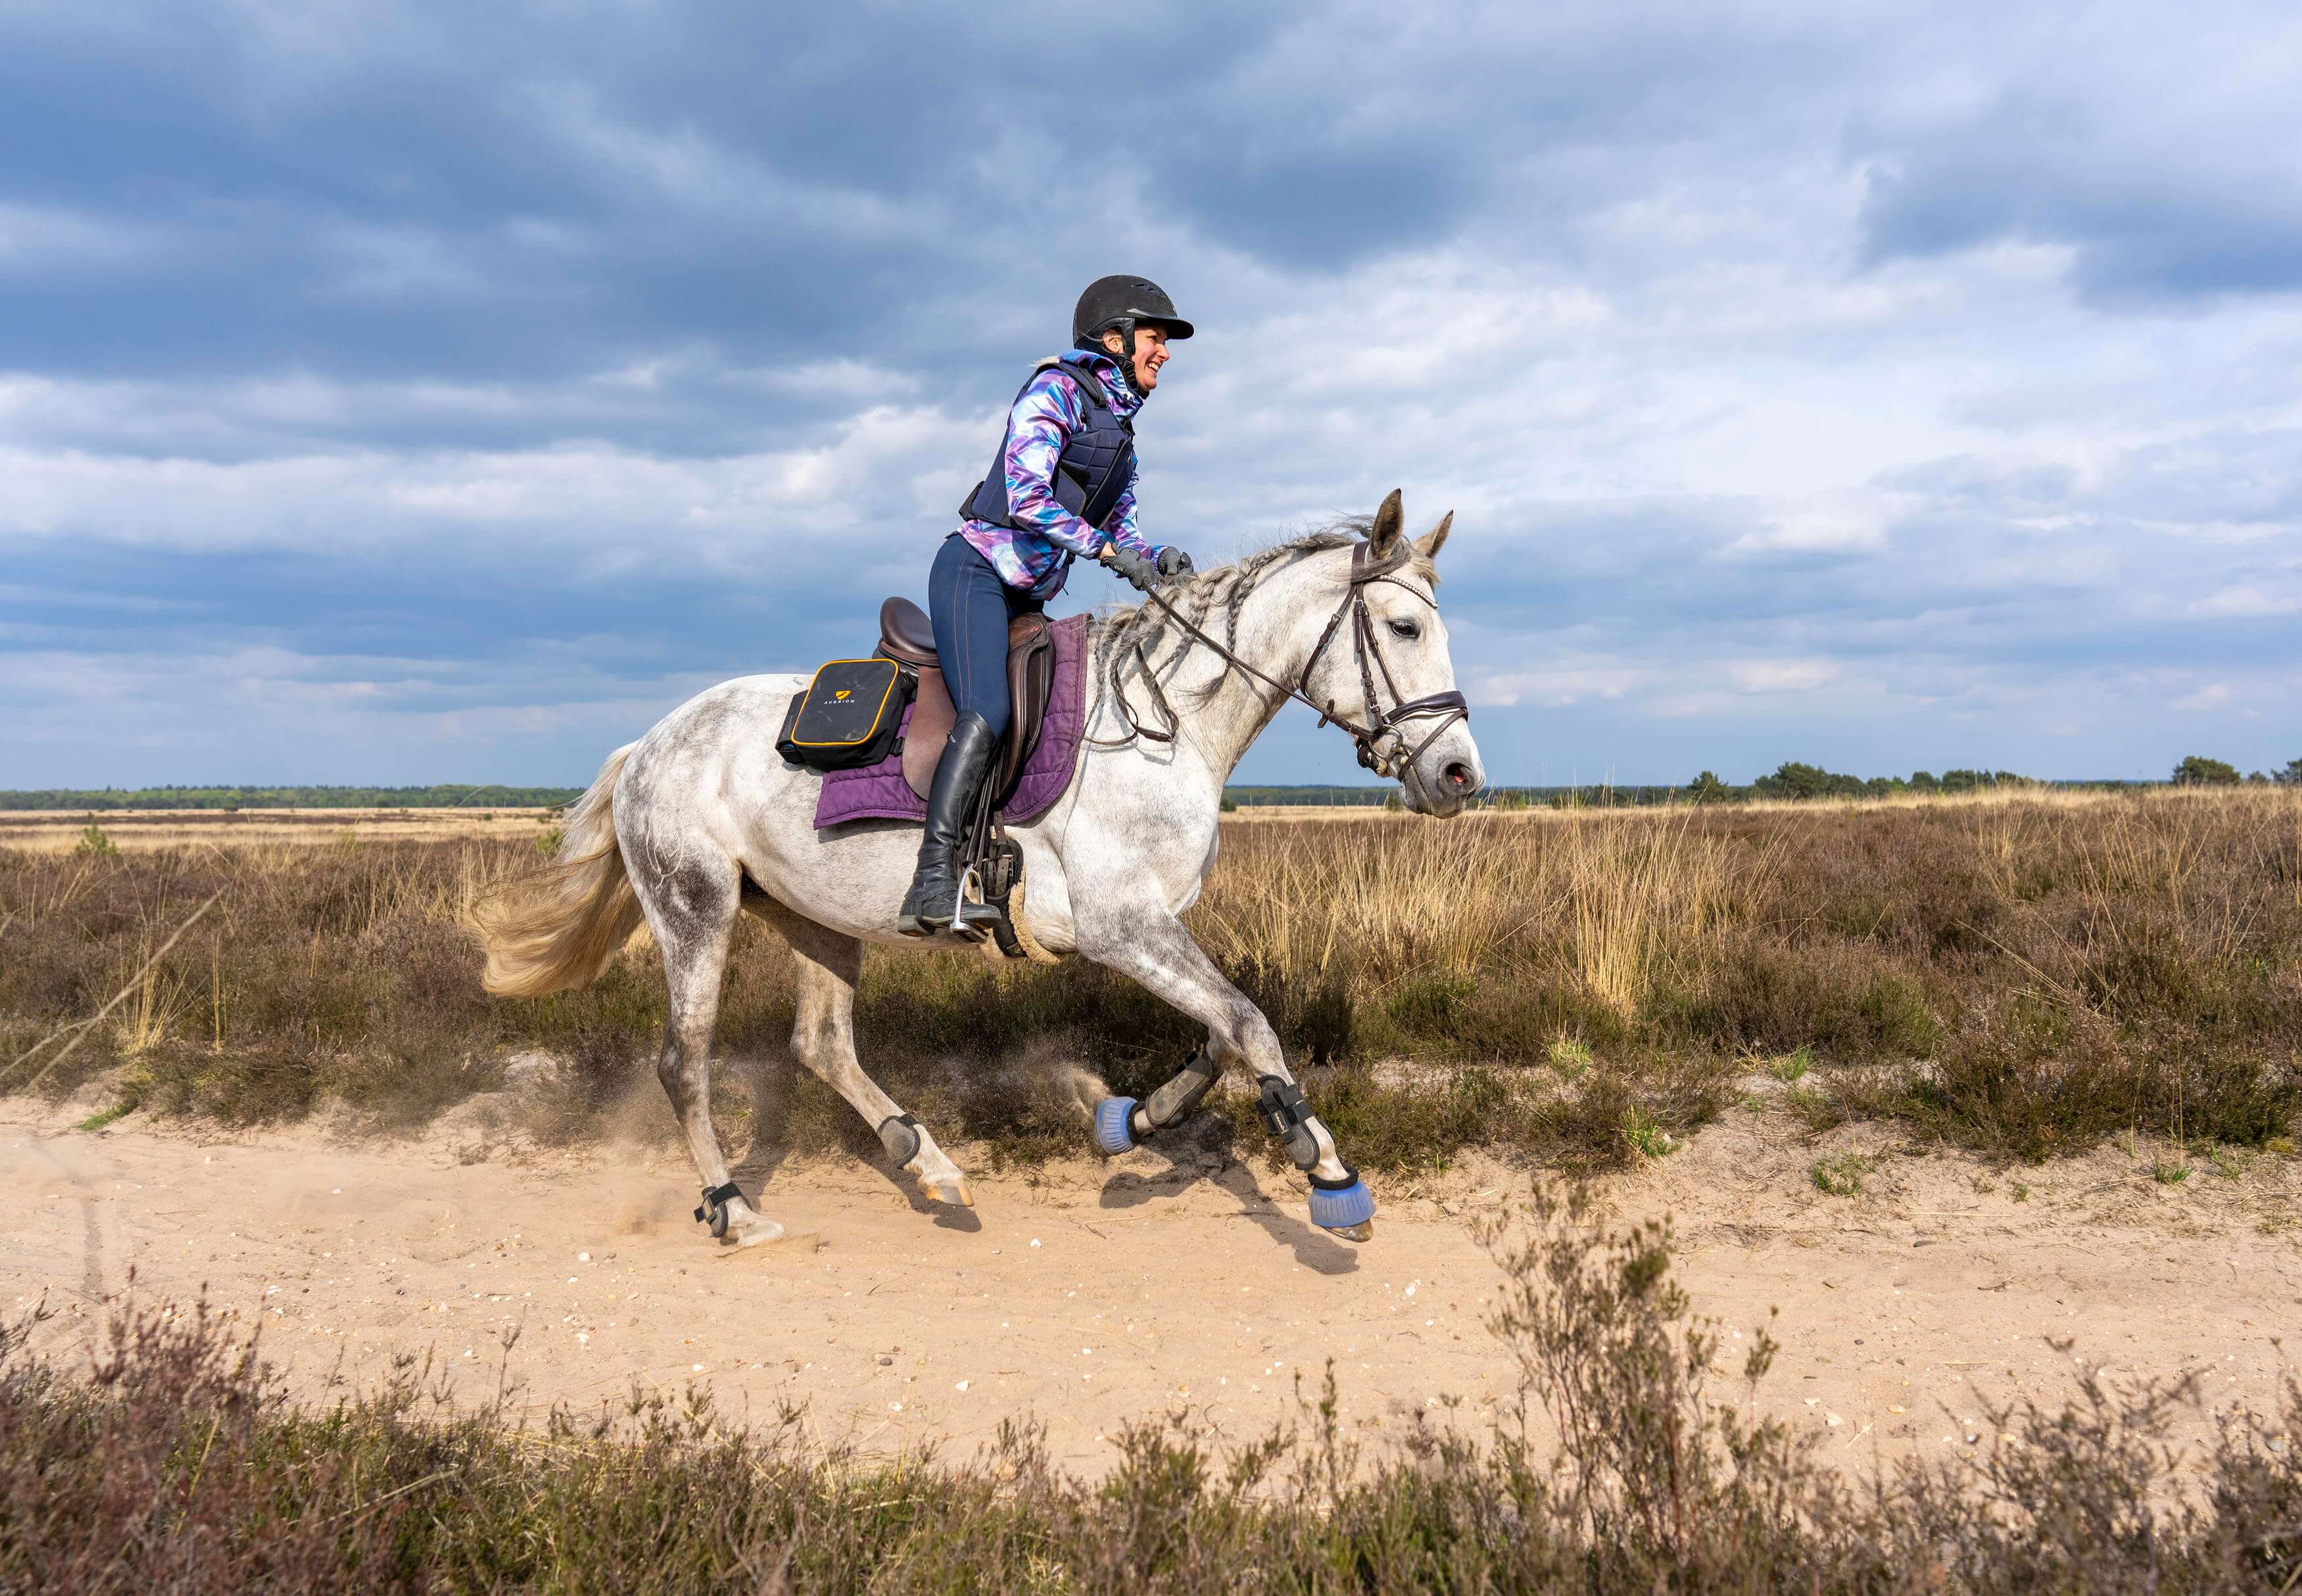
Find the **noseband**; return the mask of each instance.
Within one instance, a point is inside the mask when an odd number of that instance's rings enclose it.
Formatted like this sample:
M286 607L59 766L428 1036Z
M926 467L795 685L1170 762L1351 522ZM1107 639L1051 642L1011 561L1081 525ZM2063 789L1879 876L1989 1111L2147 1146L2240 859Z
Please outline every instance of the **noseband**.
M1468 702L1458 690L1404 701L1378 644L1365 589L1380 582L1399 586L1437 609L1435 599L1395 575L1400 560L1373 567L1368 564L1369 543L1361 541L1353 547L1352 567L1346 593L1292 686L1268 676L1186 618L1153 589L1145 597L1189 635L1205 644L1235 668L1318 714L1321 727L1332 723L1352 736L1360 765L1386 779L1397 778L1453 723L1468 720ZM1362 726L1309 696L1310 677L1348 616L1351 618L1353 643L1369 724ZM1136 651L1153 696L1170 726L1164 734L1130 721L1130 735L1171 742L1178 719L1160 692L1150 662L1138 642ZM1408 752L1401 722L1432 717L1439 722ZM1393 706L1385 711L1375 690L1378 672Z

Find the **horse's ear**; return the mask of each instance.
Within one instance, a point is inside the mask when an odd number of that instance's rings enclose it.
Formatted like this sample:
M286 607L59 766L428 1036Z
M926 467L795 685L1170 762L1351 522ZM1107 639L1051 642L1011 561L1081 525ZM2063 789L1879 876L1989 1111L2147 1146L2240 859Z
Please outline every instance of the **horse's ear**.
M1383 500L1374 518L1369 536L1370 554L1377 563L1389 559L1397 553L1403 536L1403 513L1401 491L1394 489Z
M1452 513L1450 509L1431 531L1415 543L1416 550L1426 559L1434 559L1446 541L1451 529Z

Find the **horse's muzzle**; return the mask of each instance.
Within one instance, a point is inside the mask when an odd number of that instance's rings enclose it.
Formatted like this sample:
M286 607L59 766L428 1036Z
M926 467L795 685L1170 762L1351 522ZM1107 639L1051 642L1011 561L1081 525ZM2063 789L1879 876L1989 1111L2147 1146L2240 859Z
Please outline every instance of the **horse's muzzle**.
M1475 745L1466 731L1459 726L1450 728L1430 746L1402 774L1403 800L1407 810L1436 818L1450 818L1460 812L1468 800L1483 787L1486 778Z

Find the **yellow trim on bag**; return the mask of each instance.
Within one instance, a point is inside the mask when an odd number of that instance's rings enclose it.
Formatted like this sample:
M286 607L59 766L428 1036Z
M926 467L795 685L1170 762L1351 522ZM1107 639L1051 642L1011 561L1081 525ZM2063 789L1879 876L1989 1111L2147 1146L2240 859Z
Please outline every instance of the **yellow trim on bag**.
M889 680L881 700L863 735L841 741L811 742L798 738L795 735L789 739L790 744L796 747L853 747L867 742L878 732L889 699L900 677L900 669L893 667L893 662L876 657L870 659L828 661L819 667L803 698L812 701L816 684L825 670L846 664L878 664L890 665ZM806 706L803 701L800 718L803 719ZM795 719L793 730L796 733L798 724Z

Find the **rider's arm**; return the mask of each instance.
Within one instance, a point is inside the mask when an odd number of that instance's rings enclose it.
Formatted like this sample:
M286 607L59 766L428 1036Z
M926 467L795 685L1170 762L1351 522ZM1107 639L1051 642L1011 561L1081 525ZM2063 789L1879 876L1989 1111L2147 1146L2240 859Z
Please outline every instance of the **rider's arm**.
M1093 559L1105 541L1105 536L1063 508L1055 498L1051 482L1067 437L1086 422L1085 408L1071 381L1048 370L1034 379L1019 397L1011 414L1004 471L1011 517L1015 525L1075 553Z
M1137 490L1139 478L1139 461L1130 458L1129 479L1111 513L1105 518L1104 528L1111 542L1132 550L1155 560L1163 546L1153 545L1140 536L1136 528L1138 504Z

